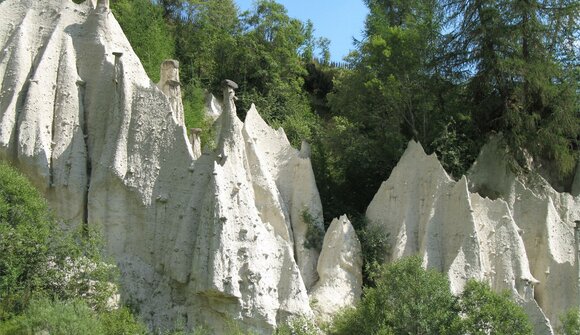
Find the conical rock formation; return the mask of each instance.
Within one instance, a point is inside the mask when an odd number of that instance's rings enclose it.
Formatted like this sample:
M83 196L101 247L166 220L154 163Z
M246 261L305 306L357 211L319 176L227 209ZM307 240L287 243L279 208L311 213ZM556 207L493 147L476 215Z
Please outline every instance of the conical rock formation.
M362 255L361 246L354 229L347 217L345 215L333 220L326 233L317 267L320 278L312 290L311 301L315 312L319 318L327 322L342 308L353 306L360 300L362 281Z
M253 108L243 124L236 116L231 91L226 89L222 111L216 121L220 128L216 150L200 154L199 147L193 152L183 121L177 62L164 62L161 83L155 84L150 81L109 8L107 0L91 1L78 5L69 0L5 0L0 3L0 46L0 158L11 161L24 171L47 196L51 205L68 223L100 226L106 240L108 251L120 265L124 300L137 307L152 328L166 329L182 323L187 327L205 325L221 335L233 320L244 329L267 335L290 315L313 316L307 292L317 281L318 250L303 247L307 231L302 214L306 209L321 226L322 210L306 147L301 152L291 147L283 132L270 129Z
M387 181L383 183L366 211L371 224L379 225L389 232L391 249L389 254L391 260L414 254L422 254L425 266L448 274L452 290L456 294L461 292L467 280L474 279L488 282L495 291L508 290L530 315L537 335L553 333L550 321L557 324L559 315L578 302L578 273L572 221L580 216L579 198L554 191L545 180L537 176L525 182L510 173L500 146L493 140L482 152L467 177L455 182L445 172L434 155L427 156L419 144L412 141Z

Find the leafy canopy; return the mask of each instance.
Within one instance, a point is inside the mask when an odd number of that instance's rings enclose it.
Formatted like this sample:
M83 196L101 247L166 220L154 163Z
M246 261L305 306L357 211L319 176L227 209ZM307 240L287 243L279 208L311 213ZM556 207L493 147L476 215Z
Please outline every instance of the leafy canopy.
M334 334L483 334L532 334L532 328L522 308L512 301L507 293L499 294L493 293L487 284L472 281L468 282L463 293L458 298L452 295L447 278L444 274L433 270L424 270L419 257L409 257L381 267L375 274L375 287L365 289L362 299L355 309L348 309L334 319L329 333Z

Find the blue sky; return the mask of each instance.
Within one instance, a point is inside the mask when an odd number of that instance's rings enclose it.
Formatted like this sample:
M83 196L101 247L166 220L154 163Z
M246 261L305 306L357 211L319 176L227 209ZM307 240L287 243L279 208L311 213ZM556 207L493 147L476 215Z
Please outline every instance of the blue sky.
M362 0L275 0L279 3L283 4L288 11L288 16L305 21L310 19L313 23L315 29L314 33L316 37L325 37L331 40L330 50L332 61L339 61L353 49L353 38L361 39L365 19L368 11ZM253 0L234 0L242 11L251 9L253 4Z

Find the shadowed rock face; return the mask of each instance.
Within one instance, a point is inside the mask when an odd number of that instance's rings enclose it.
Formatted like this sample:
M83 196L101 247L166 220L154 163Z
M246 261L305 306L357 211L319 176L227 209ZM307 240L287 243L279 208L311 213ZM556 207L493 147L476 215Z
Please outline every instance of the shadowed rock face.
M223 111L216 121L220 130L215 151L200 154L198 145L193 152L184 126L176 62L164 62L161 72L162 81L157 85L151 82L108 8L108 1L89 1L79 6L68 0L6 0L0 3L0 46L0 159L13 161L45 193L56 212L71 224L88 224L102 228L109 253L115 257L121 269L124 299L135 305L152 327L167 328L181 322L190 327L203 324L222 334L231 320L239 322L242 327L260 333L271 333L276 325L290 315L312 315L307 292L317 281L318 251L302 247L307 230L301 214L306 208L317 222L322 222L322 210L308 155L291 147L282 130L276 131L267 126L253 107L244 124L236 117L233 91L225 93ZM360 282L358 287L344 288L360 293Z
M531 176L526 181L511 174L498 141L492 140L483 150L467 176L456 182L447 175L434 155L427 156L418 143L410 142L406 151L387 181L383 183L365 213L372 223L384 227L390 234L390 259L394 260L412 254L422 255L425 267L434 268L448 274L453 292L460 293L469 278L488 282L495 291L508 290L530 315L536 334L549 334L553 332L551 324L558 323L558 316L571 307L576 306L578 299L578 272L573 227L574 218L580 218L580 198L554 191L540 175ZM494 200L482 196L491 196Z

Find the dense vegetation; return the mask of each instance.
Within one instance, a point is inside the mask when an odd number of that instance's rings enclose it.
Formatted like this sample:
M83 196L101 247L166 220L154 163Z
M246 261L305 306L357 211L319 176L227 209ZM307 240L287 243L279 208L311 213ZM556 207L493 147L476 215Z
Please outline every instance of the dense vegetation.
M303 139L311 142L314 167L327 221L346 212L351 216L363 213L381 182L387 178L410 139L419 140L428 152L436 152L447 170L457 177L467 170L489 133L502 133L514 170L526 173L528 154L538 161L548 162L563 180L572 173L578 158L580 66L579 37L580 2L572 0L364 0L370 12L366 20L364 38L356 43L344 66L335 68L329 64L328 39L313 37L313 23L290 18L284 7L272 0L258 0L251 11L240 12L233 0L214 1L198 0L112 0L113 10L151 77L158 78L158 65L163 58L171 56L180 60L188 126L208 127L203 118L203 89L219 93L219 82L227 77L240 84L238 110L242 120L251 103L255 103L263 117L273 126L282 126L295 146Z
M511 301L508 294L494 294L486 284L474 281L468 282L463 293L458 298L452 295L446 275L433 270L424 270L421 265L421 259L417 257L410 257L380 268L375 274L376 286L365 290L362 300L356 308L345 311L335 319L330 330L330 334L443 334L532 334L532 329L527 317L522 308Z
M100 241L96 232L83 227L63 229L49 211L45 200L26 178L4 163L0 163L0 334L35 334L45 331L51 334L96 334L100 335L129 334L137 334L145 328L137 323L129 311L125 308L111 309L110 299L117 293L116 279L117 275L116 267L110 264L102 257Z

